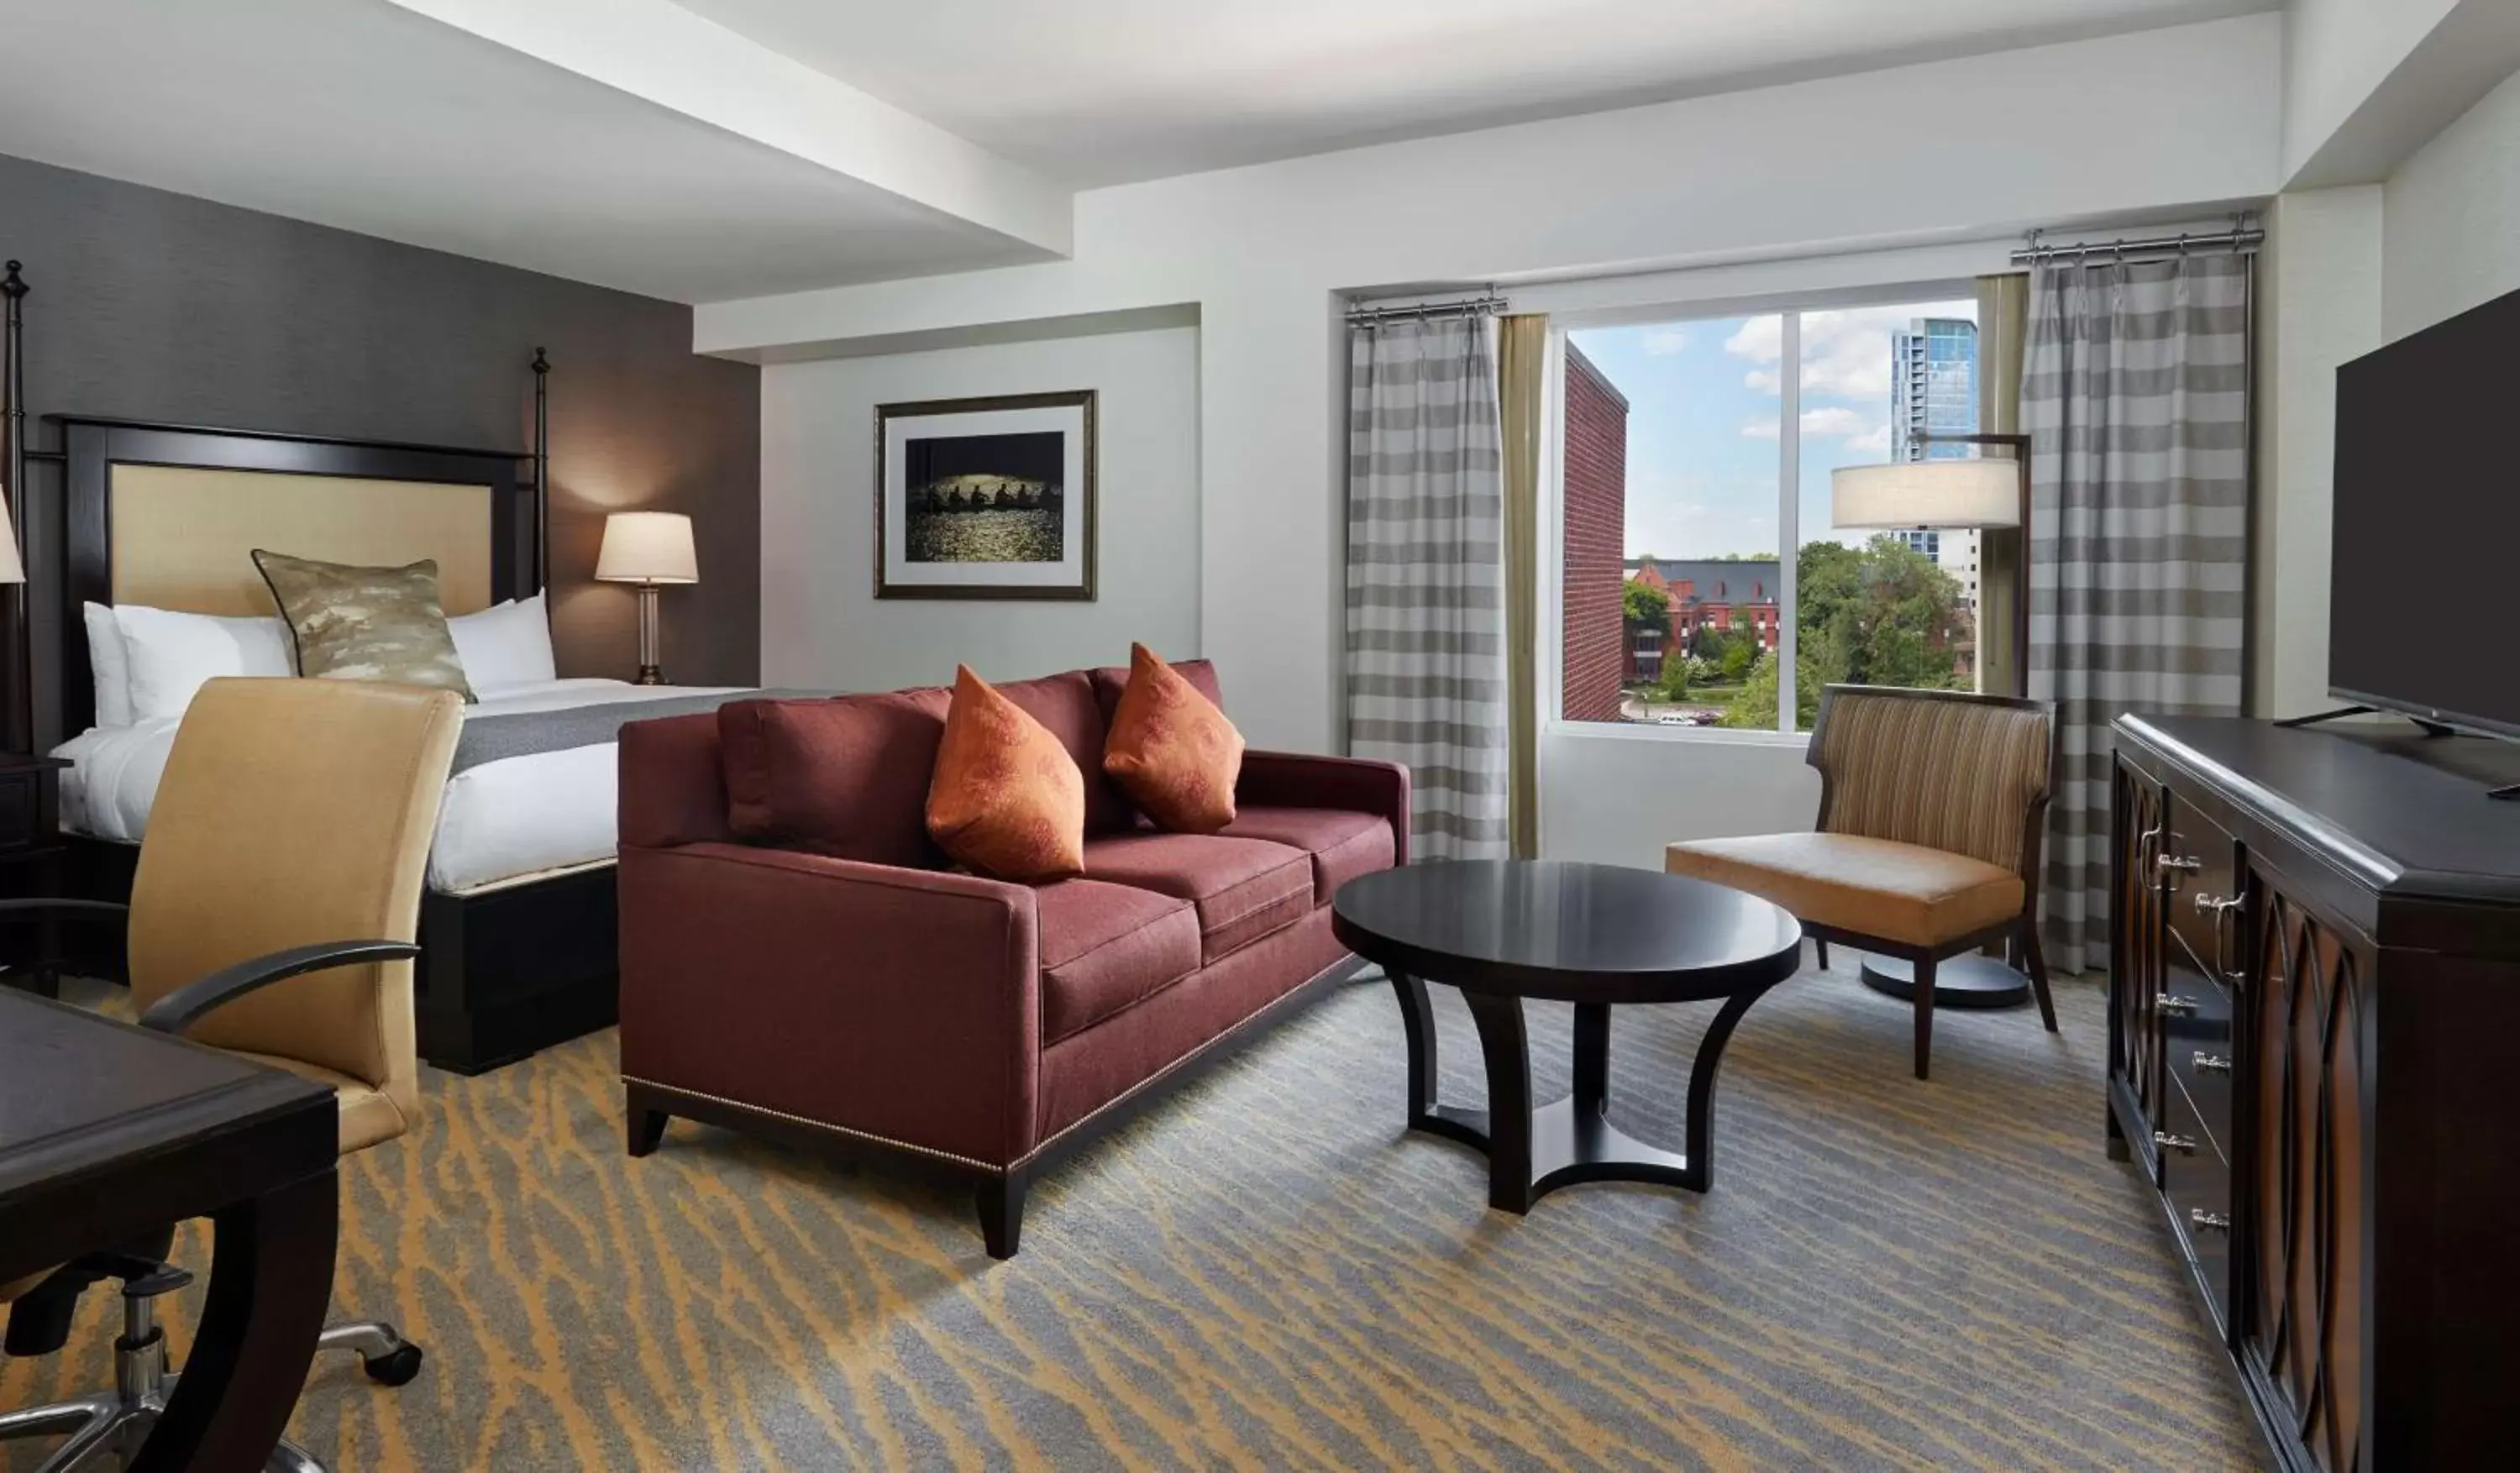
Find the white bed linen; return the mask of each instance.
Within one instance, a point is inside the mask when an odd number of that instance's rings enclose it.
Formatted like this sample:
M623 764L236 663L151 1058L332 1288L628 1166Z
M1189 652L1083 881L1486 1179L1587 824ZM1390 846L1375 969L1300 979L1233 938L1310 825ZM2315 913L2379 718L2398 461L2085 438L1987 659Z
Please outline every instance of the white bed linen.
M608 743L489 761L453 776L447 788L429 863L428 886L443 893L463 893L613 857L616 843L617 747ZM70 831L126 842L139 841L179 723L176 718L153 718L118 729L90 729L53 751L73 765L60 776L61 823ZM468 717L718 693L734 688L643 687L610 680L571 679L513 688L466 708Z

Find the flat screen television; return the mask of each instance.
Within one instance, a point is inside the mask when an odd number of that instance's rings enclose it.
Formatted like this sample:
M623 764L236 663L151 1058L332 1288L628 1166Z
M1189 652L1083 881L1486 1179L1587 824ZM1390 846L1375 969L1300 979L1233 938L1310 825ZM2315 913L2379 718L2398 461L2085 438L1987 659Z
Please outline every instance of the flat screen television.
M2330 692L2342 698L2459 727L2520 738L2520 292L2511 293L2347 364L2338 371L2329 666Z

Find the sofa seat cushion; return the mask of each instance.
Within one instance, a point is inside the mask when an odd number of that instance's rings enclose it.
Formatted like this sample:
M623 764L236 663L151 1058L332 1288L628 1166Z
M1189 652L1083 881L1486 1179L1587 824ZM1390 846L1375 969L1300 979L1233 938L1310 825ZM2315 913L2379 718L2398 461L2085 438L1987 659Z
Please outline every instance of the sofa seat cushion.
M1393 867L1395 854L1394 838L1389 823L1378 816L1348 810L1329 809L1243 807L1222 835L1264 840L1306 851L1312 858L1315 905L1328 904L1341 885L1357 876Z
M1202 938L1195 910L1189 901L1141 887L1072 878L1035 888L1043 986L1043 1041L1056 1042L1116 1014L1196 970L1202 961Z
M1885 839L1834 833L1785 833L1673 843L1666 851L1666 871L1706 880L1766 898L1803 920L1848 932L1920 947L1936 947L2019 915L2024 903L2024 884L2016 873L1976 858Z
M1203 944L1202 962L1210 963L1303 917L1314 906L1313 867L1308 853L1286 845L1251 838L1142 832L1090 839L1084 849L1087 878L1134 886L1190 902L1194 908Z

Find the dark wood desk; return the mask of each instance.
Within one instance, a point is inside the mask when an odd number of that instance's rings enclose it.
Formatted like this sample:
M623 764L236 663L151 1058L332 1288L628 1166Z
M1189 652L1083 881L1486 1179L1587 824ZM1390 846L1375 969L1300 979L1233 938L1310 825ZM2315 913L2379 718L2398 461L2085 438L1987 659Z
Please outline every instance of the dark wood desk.
M53 757L0 752L0 896L47 896L61 894L64 847L58 826L58 775L71 764ZM28 987L48 997L59 996L55 963L63 958L59 918L47 915L24 924L0 928L0 985Z
M204 1315L164 1415L132 1467L140 1472L246 1473L261 1467L284 1431L306 1376L329 1303L335 1262L337 1108L334 1092L296 1077L23 993L0 988L0 1281L37 1272L80 1254L132 1240L195 1217L213 1219L215 1246Z

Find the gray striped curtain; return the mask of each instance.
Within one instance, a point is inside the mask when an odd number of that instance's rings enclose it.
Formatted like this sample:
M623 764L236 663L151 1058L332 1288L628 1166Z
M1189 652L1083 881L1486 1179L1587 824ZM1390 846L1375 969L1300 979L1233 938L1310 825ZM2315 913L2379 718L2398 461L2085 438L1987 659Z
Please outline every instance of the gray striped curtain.
M1421 858L1500 858L1508 848L1508 770L1501 540L1501 448L1493 319L1451 316L1360 323L1351 328L1346 686L1350 753L1404 764L1412 771L1414 803L1413 855Z
M2122 712L2237 715L2243 702L2249 494L2251 258L2219 253L2153 262L2048 266L2034 274L2031 341L2023 385L2023 426L2032 438L2031 694L2057 702L2060 751L2046 857L2045 895L2048 955L2061 970L2095 968L2107 962L2111 721Z

